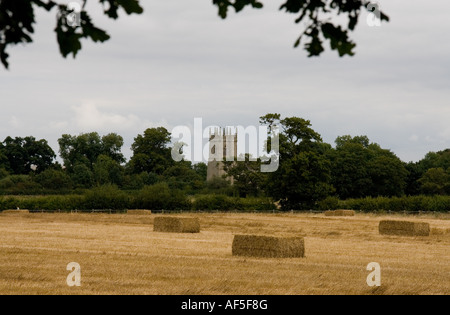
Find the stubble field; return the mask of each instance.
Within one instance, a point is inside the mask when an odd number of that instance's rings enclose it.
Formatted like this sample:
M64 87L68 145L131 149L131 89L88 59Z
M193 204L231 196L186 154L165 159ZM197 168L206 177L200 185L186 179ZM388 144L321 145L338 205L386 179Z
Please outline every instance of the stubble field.
M427 237L407 237L378 235L379 220L401 216L358 215L354 217L326 217L322 214L204 214L182 214L199 217L202 229L200 234L178 234L153 232L154 215L98 214L26 214L14 215L0 214L0 294L47 294L190 295L254 295L357 294L450 294L450 235L434 235ZM302 258L263 259L232 256L231 249L234 234L255 234L305 237L306 256ZM450 229L450 215L407 217L411 221L429 222L432 228ZM77 262L81 267L81 287L69 287L65 280L70 273L66 268L70 262ZM370 273L366 268L372 261L381 265L381 287L369 287L365 280Z

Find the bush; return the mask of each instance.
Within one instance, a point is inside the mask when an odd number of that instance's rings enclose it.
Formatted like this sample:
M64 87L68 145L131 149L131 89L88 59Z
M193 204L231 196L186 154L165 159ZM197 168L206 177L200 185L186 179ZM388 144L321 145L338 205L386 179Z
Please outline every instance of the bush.
M222 195L200 195L195 197L193 204L193 210L219 210L223 211L236 210L243 207L238 203L239 199Z
M150 186L146 186L137 193L134 202L134 208L138 209L161 210L190 210L191 204L189 200L185 194L181 191L176 189L170 189L167 183L159 183Z
M43 188L38 184L33 181L30 176L26 175L10 175L0 180L0 191L4 194L24 195L29 194L39 193Z
M223 195L217 195L213 194L211 195L202 195L196 196L193 205L193 210L215 211L213 210L222 211L228 211L232 210L245 211L265 211L276 210L276 206L270 198L241 198L231 197Z
M318 202L317 203L317 210L334 210L339 209L339 198L335 197L328 197Z
M57 196L28 196L0 197L0 210L15 209L18 207L21 209L38 210L59 210L66 211L71 210L82 209L84 205L84 196L78 195L67 195L63 196L59 195Z
M118 187L114 185L104 185L92 189L87 192L84 199L83 206L84 209L102 209L121 210L125 209L129 206L130 202L128 195L124 192L118 189Z
M63 170L48 169L35 176L35 181L39 184L45 189L56 191L59 190L70 190L72 187L71 179Z
M374 198L370 197L358 199L351 199L339 201L339 207L342 208L356 210L360 210L368 212L377 211L382 211L384 210L397 212L404 211L414 212L423 211L428 211L445 212L450 211L450 196L412 196L394 197L390 198L386 197L380 197Z

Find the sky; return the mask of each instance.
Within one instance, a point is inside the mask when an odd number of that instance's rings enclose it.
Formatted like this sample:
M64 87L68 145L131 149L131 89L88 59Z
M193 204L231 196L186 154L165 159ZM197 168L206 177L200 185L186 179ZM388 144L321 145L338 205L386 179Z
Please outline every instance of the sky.
M54 31L56 12L38 11L33 44L10 47L10 70L0 69L0 141L9 136L31 136L47 140L57 154L57 140L64 134L77 134L96 131L101 135L116 132L124 138L123 154L129 159L134 138L148 128L163 126L170 131L178 125L193 128L194 118L203 118L203 126L258 126L259 117L269 113L279 113L284 117L295 116L310 120L313 129L322 135L324 141L333 145L336 137L344 135L367 135L371 141L391 150L403 161L418 161L431 151L436 152L450 147L450 18L450 2L446 0L388 0L377 2L392 21L373 28L366 23L367 13L363 12L355 32L349 35L357 44L355 56L341 58L326 45L327 51L319 57L309 58L301 46L295 50L292 46L302 31L302 25L294 24L295 16L278 10L283 1L263 0L265 7L261 10L247 9L238 14L231 13L226 20L220 19L211 0L143 0L144 14L128 16L121 11L119 20L105 18L97 1L90 1L87 8L96 26L108 31L112 38L102 45L85 41L77 57L64 59L59 52Z

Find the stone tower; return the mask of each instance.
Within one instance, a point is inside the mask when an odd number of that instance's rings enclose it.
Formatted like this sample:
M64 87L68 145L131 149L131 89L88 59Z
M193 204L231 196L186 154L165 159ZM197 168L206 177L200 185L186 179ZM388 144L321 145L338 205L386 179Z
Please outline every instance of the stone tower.
M230 128L225 129L219 128L215 128L213 132L210 129L209 150L209 155L207 171L207 179L208 181L216 177L221 177L226 174L224 170L224 165L223 160L225 159L228 161L236 161L237 155L237 134L232 132ZM233 183L233 179L230 177L231 183Z

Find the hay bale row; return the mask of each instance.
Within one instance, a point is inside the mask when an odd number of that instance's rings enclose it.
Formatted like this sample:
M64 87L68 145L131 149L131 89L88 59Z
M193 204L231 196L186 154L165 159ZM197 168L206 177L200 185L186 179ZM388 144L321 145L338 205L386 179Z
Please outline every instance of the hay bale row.
M198 218L174 217L161 217L163 216L154 218L154 231L157 232L181 233L200 233L200 223Z
M149 210L127 210L127 214L132 215L150 215L153 213Z
M235 256L262 257L267 258L300 258L305 256L305 249L304 238L300 237L277 237L253 235L235 235L232 246L232 254Z
M4 210L0 213L5 214L28 214L30 213L29 210Z
M379 234L389 235L410 236L430 236L430 227L429 223L419 222L400 221L394 220L384 220L379 222Z
M355 216L355 211L353 210L328 210L330 211L325 211L325 216Z

